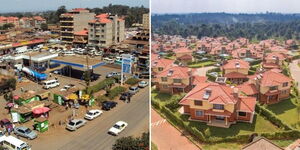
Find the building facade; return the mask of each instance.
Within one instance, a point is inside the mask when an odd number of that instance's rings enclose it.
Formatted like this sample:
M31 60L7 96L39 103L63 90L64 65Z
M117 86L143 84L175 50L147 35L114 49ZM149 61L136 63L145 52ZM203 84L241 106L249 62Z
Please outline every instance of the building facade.
M60 31L61 41L66 44L72 44L74 39L74 33L77 32L84 30L86 28L88 28L88 22L94 18L95 14L90 12L88 10L81 8L75 8L77 9L73 9L67 13L62 14L60 17Z

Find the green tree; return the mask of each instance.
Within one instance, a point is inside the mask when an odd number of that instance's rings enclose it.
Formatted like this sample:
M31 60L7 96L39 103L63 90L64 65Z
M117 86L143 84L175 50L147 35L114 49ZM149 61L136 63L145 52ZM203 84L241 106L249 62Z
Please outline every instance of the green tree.
M48 25L46 23L42 23L41 25L41 29L44 31L48 30Z
M113 146L112 150L148 150L149 148L149 133L143 133L143 135L141 137L135 138L131 136L127 137L123 137L118 139L117 140Z

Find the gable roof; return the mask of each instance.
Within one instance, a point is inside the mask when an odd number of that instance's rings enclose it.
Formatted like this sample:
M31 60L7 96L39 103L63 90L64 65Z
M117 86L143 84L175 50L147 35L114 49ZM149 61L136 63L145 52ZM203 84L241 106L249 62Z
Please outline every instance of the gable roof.
M211 94L207 100L208 101L211 103L220 104L236 104L236 103L238 100L238 98L234 97L233 94L233 89L225 85L221 85L216 83L202 83L204 84L199 84L188 93L178 104L187 105L189 104L189 100L194 100L199 99L197 100L202 100L205 93L207 89L209 89L211 90Z
M174 64L174 60L162 58L158 58L158 59L152 61L151 65L153 66L151 67L161 67L165 69L166 69L173 65Z
M193 70L187 67L177 66L173 66L169 68L164 70L156 75L158 76L156 77L166 77L171 78L182 79L189 78L191 75L191 73Z
M189 48L183 47L182 48L178 48L173 50L173 51L175 54L178 53L192 53L192 50L187 49Z
M280 147L274 144L274 143L267 139L263 137L260 138L256 140L255 140L242 148L242 150L282 150L284 149Z
M245 69L250 68L249 63L243 60L239 59L230 59L232 60L228 60L226 64L221 67L224 69L232 69L243 68ZM237 65L238 64L240 65Z
M237 86L237 87L239 90L240 91L244 93L249 96L249 95L253 95L258 93L258 91L255 86L254 84L246 83L242 84Z
M240 101L239 101L237 109L238 111L249 112L253 112L255 111L256 99L255 97L240 97Z
M261 86L277 86L282 84L286 82L291 82L292 80L292 79L288 77L281 73L276 72L269 70L271 71L267 71L262 74L261 83L260 81Z

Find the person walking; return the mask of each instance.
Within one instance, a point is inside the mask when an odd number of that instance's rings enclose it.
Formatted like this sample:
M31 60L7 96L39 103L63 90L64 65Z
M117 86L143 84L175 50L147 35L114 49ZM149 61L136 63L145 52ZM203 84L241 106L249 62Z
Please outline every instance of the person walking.
M128 103L130 103L131 99L131 95L129 95L128 98Z

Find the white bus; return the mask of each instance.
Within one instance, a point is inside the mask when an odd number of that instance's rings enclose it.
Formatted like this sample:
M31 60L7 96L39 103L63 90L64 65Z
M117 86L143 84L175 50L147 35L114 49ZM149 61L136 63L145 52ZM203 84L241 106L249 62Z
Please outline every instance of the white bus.
M3 136L1 137L0 138L0 145L9 150L31 150L31 148L28 144L23 141L12 136Z

